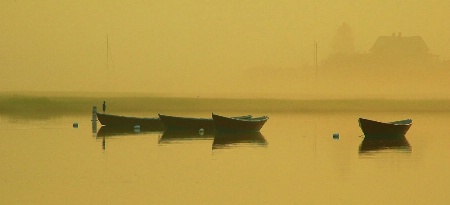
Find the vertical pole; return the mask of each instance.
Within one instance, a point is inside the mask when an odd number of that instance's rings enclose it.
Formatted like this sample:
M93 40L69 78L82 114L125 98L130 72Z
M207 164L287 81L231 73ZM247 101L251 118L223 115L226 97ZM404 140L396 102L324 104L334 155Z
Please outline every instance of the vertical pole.
M97 110L96 106L93 106L92 115L92 120L91 118L92 124L92 133L95 134L97 133Z
M107 66L107 71L108 73L109 63L109 37L107 34L107 60L106 58L107 64L106 63Z
M318 69L318 45L316 41L315 42L315 59L314 57L315 61L315 77L317 81Z
M92 121L97 121L97 107L95 106L93 106L92 115Z

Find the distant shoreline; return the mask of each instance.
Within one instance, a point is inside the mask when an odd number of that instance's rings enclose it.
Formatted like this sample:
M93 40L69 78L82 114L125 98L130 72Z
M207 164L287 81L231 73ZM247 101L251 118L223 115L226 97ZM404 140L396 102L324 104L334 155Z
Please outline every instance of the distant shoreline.
M286 99L240 99L218 98L198 98L176 97L156 97L152 96L140 97L136 96L114 97L106 97L56 96L8 95L0 94L0 115L27 116L58 116L72 114L90 114L94 105L99 111L104 100L107 104L107 112L116 114L125 113L140 113L147 116L159 113L171 113L192 112L209 113L213 112L220 113L227 113L231 112L242 113L262 114L274 112L294 113L309 112L404 112L408 113L413 112L450 112L450 99L308 99L304 100Z
M151 97L156 98L183 98L187 99L191 98L212 99L234 99L277 100L353 100L450 100L450 96L433 95L425 96L414 96L404 97L397 95L373 95L361 96L335 95L337 96L329 95L320 95L322 94L313 95L305 93L282 93L278 94L254 93L250 96L244 93L207 93L191 94L169 93L156 93L134 92L77 92L55 91L0 91L0 98L17 96L26 97L35 97L58 98L64 97L65 98L123 98L127 97L136 98L147 98Z

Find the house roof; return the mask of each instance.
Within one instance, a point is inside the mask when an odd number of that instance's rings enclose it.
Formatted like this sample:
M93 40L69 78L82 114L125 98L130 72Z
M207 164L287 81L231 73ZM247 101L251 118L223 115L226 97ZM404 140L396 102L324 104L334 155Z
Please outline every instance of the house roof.
M379 36L375 43L370 50L373 53L378 54L401 53L406 54L410 54L427 53L429 50L427 46L422 37L418 36L403 37L401 36Z

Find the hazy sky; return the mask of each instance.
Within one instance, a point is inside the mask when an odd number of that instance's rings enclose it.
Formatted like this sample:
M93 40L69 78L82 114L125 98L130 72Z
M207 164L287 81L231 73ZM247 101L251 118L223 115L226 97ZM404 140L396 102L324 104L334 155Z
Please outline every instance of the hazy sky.
M136 1L92 0L87 1L55 0L1 0L0 5L0 91L44 90L63 91L120 91L199 94L203 93L264 92L278 92L276 86L266 82L260 82L261 88L245 89L243 73L260 68L281 69L299 68L305 65L313 65L315 40L319 45L319 59L326 58L331 49L331 42L338 27L345 22L353 29L356 51L367 52L379 36L401 31L404 36L422 36L432 53L439 55L442 60L450 60L450 0L335 0L291 0L271 1L267 0L249 1L244 0L234 1L192 0ZM106 59L107 35L109 39L109 68Z

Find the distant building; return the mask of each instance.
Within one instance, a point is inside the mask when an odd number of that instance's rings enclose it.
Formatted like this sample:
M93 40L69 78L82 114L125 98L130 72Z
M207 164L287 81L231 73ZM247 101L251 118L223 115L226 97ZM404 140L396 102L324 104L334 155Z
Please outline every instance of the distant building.
M390 36L379 36L367 53L354 53L332 52L329 57L322 62L323 66L330 68L339 68L337 69L348 68L375 69L382 68L406 69L413 68L423 68L427 69L433 67L438 67L443 65L439 60L437 55L431 54L429 49L425 42L421 36L404 36L400 33L394 33Z
M421 66L430 65L433 61L437 60L437 56L429 53L429 49L422 37L418 36L413 36L405 37L400 33L396 34L394 33L390 36L380 36L370 50L369 56L372 64L387 66Z
M401 32L396 36L394 32L391 36L380 36L370 50L372 54L381 55L426 55L429 51L429 50L424 40L420 36L402 37Z

